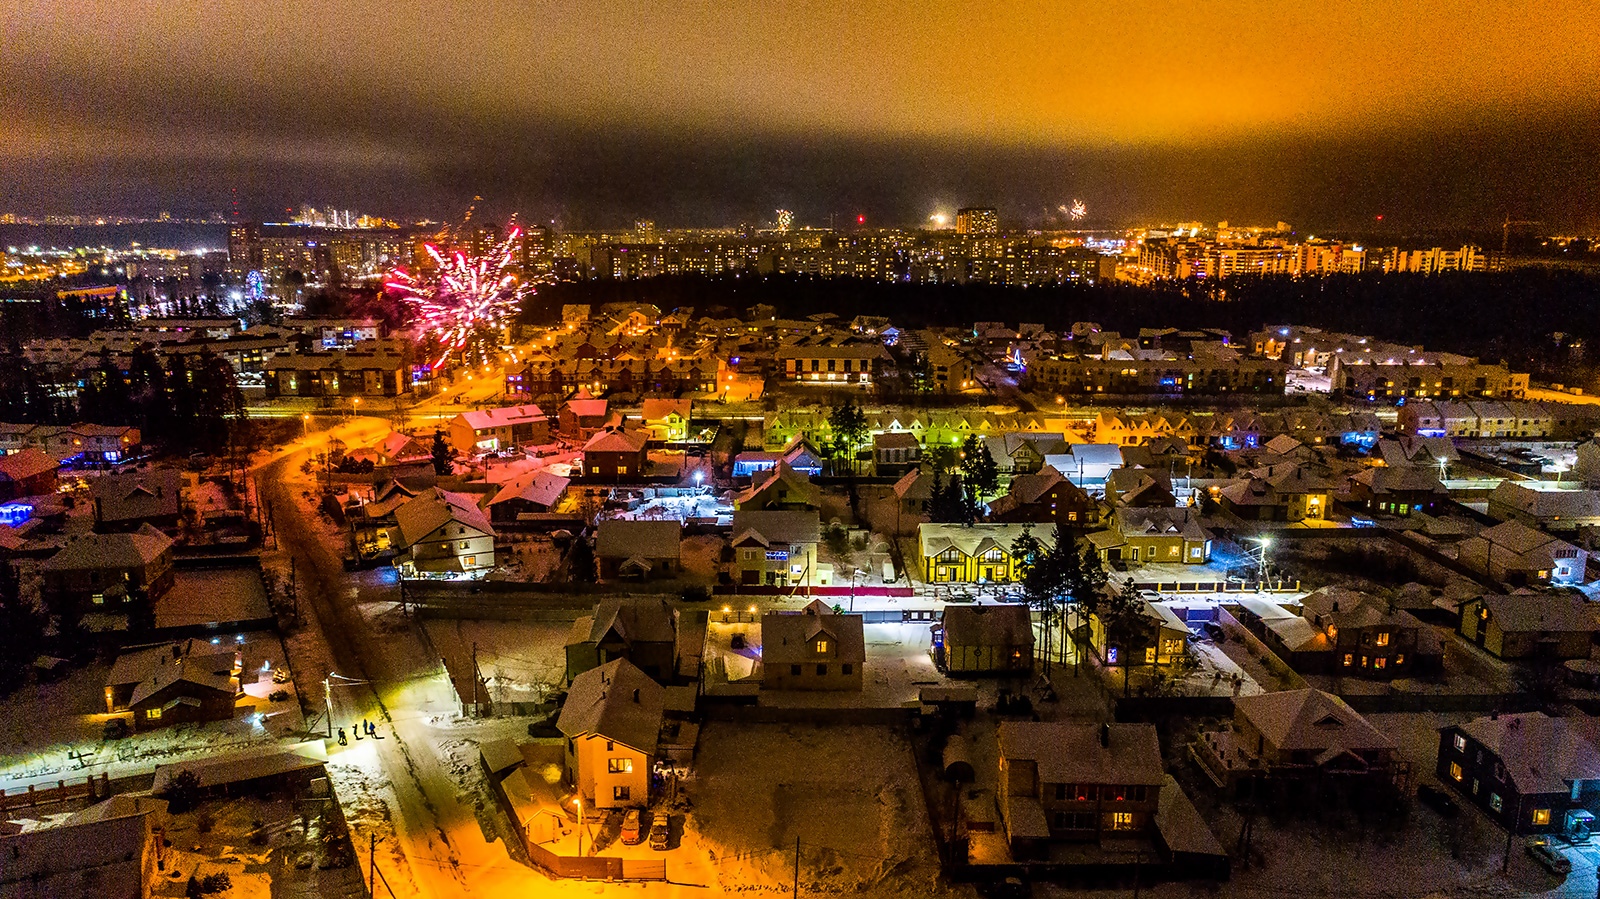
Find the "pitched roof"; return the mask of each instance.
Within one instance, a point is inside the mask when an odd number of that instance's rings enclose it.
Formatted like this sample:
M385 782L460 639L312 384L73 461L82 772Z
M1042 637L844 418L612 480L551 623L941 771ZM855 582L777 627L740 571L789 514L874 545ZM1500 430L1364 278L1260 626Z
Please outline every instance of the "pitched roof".
M648 756L654 756L657 747L665 705L665 689L627 659L615 659L574 677L557 721L557 728L569 739L591 734L623 744Z
M181 649L175 644L169 652L143 657L148 667L135 687L130 700L130 706L137 706L153 695L175 684L189 684L233 695L232 670L235 656L233 652L192 652L198 648L191 642ZM203 649L210 649L210 644L203 644Z
M1161 785L1165 779L1156 727L1146 723L1105 724L1056 722L1006 721L999 725L999 748L1001 756L1009 761L1034 760L1040 783L1077 783L1135 785Z
M518 499L548 507L554 504L571 483L570 479L555 474L547 469L537 469L519 475L506 482L490 501L490 505Z
M1555 544L1571 545L1536 529L1531 528L1516 521L1508 521L1481 531L1479 537L1516 554L1529 554Z
M791 493L790 503L797 502L809 506L816 506L820 504L821 488L812 482L809 477L797 471L785 460L779 459L775 466L753 474L751 484L734 496L734 504L736 508L753 500L762 493L780 484Z
M927 500L931 498L932 486L932 478L926 475L919 469L913 469L905 474L894 484L893 489L897 497L902 500Z
M427 537L446 524L452 521L473 529L484 535L493 536L495 532L487 517L471 495L432 488L408 500L395 509L395 518L402 546L408 547Z
M686 420L690 417L692 406L692 400L686 399L648 398L641 402L641 418L647 422L660 421L675 413L681 418Z
M1196 510L1191 507L1175 508L1153 508L1119 507L1114 512L1118 532L1125 537L1132 536L1180 536L1187 540L1202 541L1210 537L1201 525Z
M732 518L732 532L735 536L735 543L753 532L768 543L809 544L817 543L820 539L820 517L816 511L804 510L760 510L756 511L735 511Z
M1306 750L1319 751L1336 748L1354 751L1395 748L1395 743L1376 729L1339 697L1313 688L1240 697L1235 700L1235 709L1272 744L1282 751Z
M967 646L1032 646L1034 642L1031 613L1026 606L1011 604L986 605L951 604L944 608L942 619L946 645Z
M37 448L29 447L18 452L7 454L0 454L0 480L20 481L32 478L49 471L57 470L61 465L58 461Z
M99 519L106 521L121 521L176 516L181 510L182 473L175 469L162 467L140 472L110 475L96 479L91 488Z
M1477 601L1489 609L1501 630L1512 632L1600 632L1600 619L1595 605L1582 598L1564 594L1519 593L1508 595L1486 595L1478 597Z
M1600 750L1596 746L1595 726L1591 719L1551 718L1540 712L1478 718L1460 725L1460 730L1494 753L1504 766L1511 781L1521 794L1568 792L1571 780L1600 780Z
M84 571L111 568L133 568L151 564L173 546L173 540L149 525L144 525L137 532L112 534L84 534L69 540L63 548L43 564L43 569L55 571Z
M800 611L770 611L763 614L761 635L763 664L769 667L815 661L808 649L812 639L825 632L834 642L838 651L832 658L840 662L861 663L865 660L863 616L859 614L835 614L815 601Z
M677 635L672 608L662 599L610 599L599 602L592 616L584 616L591 622L585 642L600 644L613 630L622 641L630 646L636 643L673 643Z
M681 524L675 520L649 520L605 519L598 524L596 543L596 555L603 558L639 558L645 560L678 559L681 536Z
M476 431L546 420L546 414L536 405L519 405L483 410L473 410L460 413L457 417L471 428Z
M590 437L583 447L584 453L638 453L644 450L649 437L644 431L629 431L619 427L600 430Z
M1441 496L1448 496L1448 491L1439 480L1435 472L1425 467L1384 467L1364 468L1350 479L1363 484L1377 494L1396 492L1428 492Z

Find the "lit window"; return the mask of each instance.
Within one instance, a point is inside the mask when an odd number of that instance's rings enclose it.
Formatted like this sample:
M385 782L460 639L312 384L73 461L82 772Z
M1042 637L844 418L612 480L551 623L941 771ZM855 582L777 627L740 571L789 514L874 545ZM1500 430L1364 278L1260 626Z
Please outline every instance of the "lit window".
M828 652L828 641L824 640L818 640L816 643L816 650L819 654Z
M1459 752L1465 752L1467 743L1466 738L1461 734L1454 735L1452 740L1455 750Z
M632 759L622 758L612 758L607 761L608 772L614 774L631 774L633 769L633 763Z
M1456 762L1450 762L1449 771L1451 778L1459 782L1463 780L1464 774L1462 766Z
M1351 667L1353 664L1354 658L1353 654L1348 653L1344 655L1343 662L1343 667Z
M162 714L162 710L158 708L147 709L145 713L146 720L155 720L160 718Z
M1373 667L1376 669L1385 669L1387 662L1387 658L1380 656L1375 658Z
M1535 809L1532 814L1532 824L1536 826L1545 826L1549 824L1551 819L1551 813L1549 808Z
M1491 793L1489 801L1490 806L1493 811L1498 812L1503 811L1503 802L1501 796L1496 793Z
M1133 814L1129 812L1115 812L1111 814L1112 829L1117 830L1128 830L1133 828L1134 824Z
M1389 644L1390 634L1387 632L1379 632L1376 639L1376 645L1380 647L1386 646Z

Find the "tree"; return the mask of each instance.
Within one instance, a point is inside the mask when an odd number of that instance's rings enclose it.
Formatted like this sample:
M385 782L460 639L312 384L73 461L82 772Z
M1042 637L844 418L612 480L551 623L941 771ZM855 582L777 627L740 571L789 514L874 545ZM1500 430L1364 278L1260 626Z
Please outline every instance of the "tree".
M936 467L934 473L934 480L931 490L928 511L930 521L938 523L958 523L968 526L974 522L965 499L959 476L952 476L949 481L945 481L941 470Z
M864 413L852 401L847 399L844 404L833 408L829 416L829 423L832 436L832 448L834 457L843 455L849 465L848 471L853 474L855 469L854 460L855 450L867 437L869 430Z
M960 466L964 484L975 503L983 497L992 495L999 490L999 472L996 464L983 441L975 435L969 435L963 445L960 454Z
M10 562L0 562L0 695L8 694L26 681L29 666L37 655L44 636L44 618L24 600L21 594L19 573Z
M453 461L458 453L446 441L443 430L435 429L431 450L431 456L434 469L437 476L446 476L451 474L453 470Z
M572 580L581 584L589 584L597 581L596 559L590 540L585 534L579 534L574 540L568 559L569 570Z
M1106 645L1117 647L1124 672L1124 693L1128 694L1129 670L1134 661L1133 654L1144 651L1151 639L1151 620L1145 613L1145 601L1130 578L1123 583L1121 589L1111 594L1101 603L1097 613L1105 633Z
M198 776L191 770L182 770L170 780L160 795L167 800L171 811L181 814L193 808L199 802L201 786Z

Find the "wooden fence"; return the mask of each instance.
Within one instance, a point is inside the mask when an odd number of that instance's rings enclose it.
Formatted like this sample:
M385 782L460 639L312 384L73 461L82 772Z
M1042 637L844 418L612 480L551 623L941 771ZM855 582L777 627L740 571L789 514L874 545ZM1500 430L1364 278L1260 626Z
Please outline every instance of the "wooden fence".
M110 792L107 774L103 773L98 776L86 776L81 783L69 783L65 780L58 780L56 786L40 789L32 784L16 792L0 792L0 811L68 801L80 798L96 799L110 797Z

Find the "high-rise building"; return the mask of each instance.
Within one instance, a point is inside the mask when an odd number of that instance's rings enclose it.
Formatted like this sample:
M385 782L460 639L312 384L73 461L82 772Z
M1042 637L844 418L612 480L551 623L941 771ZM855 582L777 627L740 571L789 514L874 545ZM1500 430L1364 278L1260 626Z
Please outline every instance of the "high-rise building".
M974 234L997 234L1000 230L998 214L996 208L985 207L959 208L956 218L956 232L963 235Z

